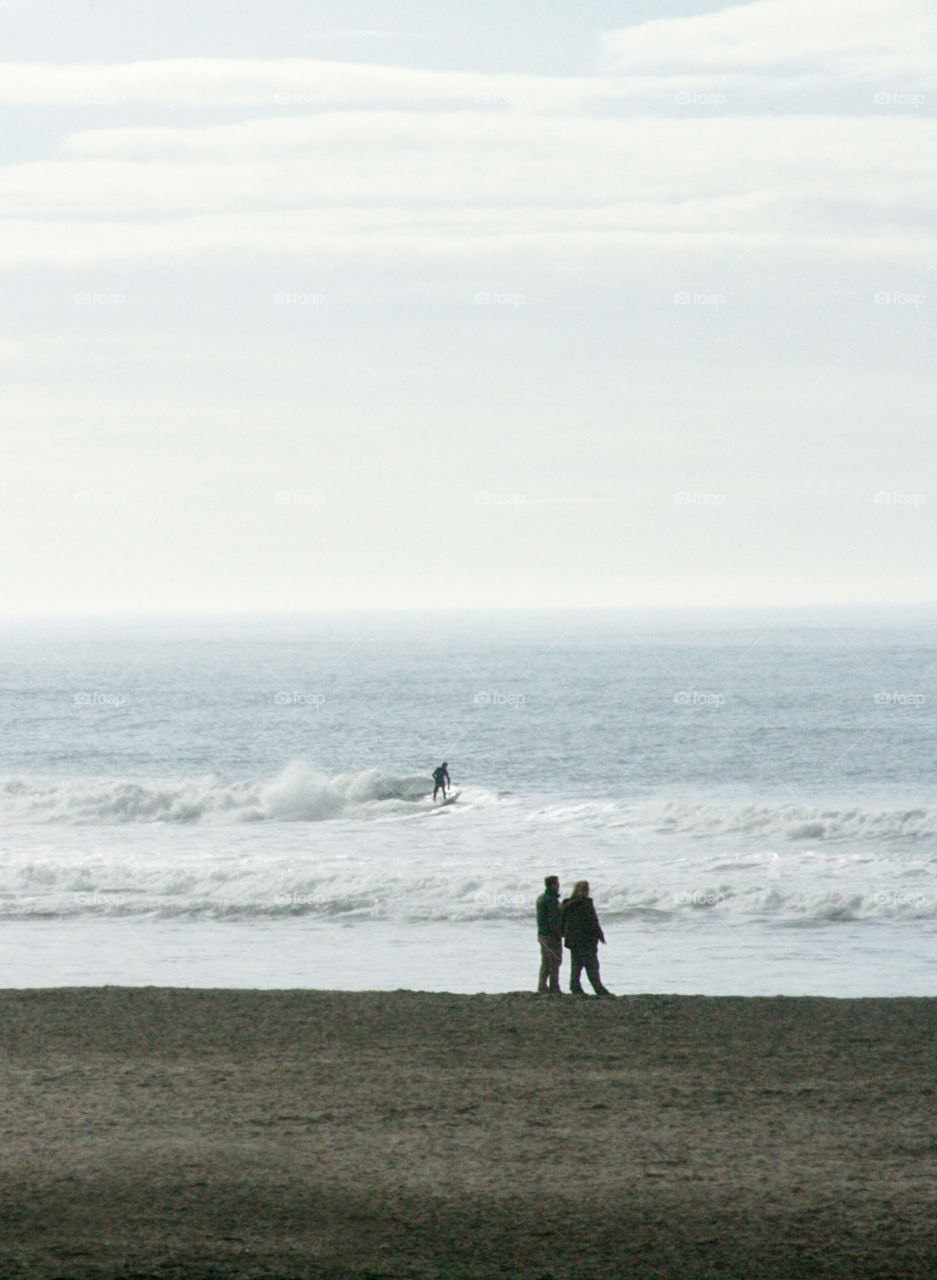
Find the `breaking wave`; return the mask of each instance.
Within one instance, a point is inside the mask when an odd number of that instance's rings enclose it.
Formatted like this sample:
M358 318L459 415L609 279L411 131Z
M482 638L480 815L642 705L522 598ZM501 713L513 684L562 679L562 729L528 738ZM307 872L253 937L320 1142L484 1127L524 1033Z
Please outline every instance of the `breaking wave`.
M85 778L35 780L19 778L0 779L0 823L106 824L136 823L315 822L333 819L416 815L430 811L431 781L427 776L394 774L377 768L328 776L304 761L293 760L276 777L228 781L212 776L164 780ZM478 806L498 806L521 820L541 826L660 839L668 836L710 840L724 837L758 846L770 843L804 846L848 842L856 845L937 840L937 808L897 806L879 807L722 802L659 797L627 803L610 798L559 803L552 798L488 791L473 786L465 797Z
M431 795L432 783L421 776L392 776L375 769L329 777L296 760L271 780L227 782L211 777L160 782L123 779L78 779L37 782L13 778L0 782L0 822L98 823L234 821L319 821L345 816L365 816L374 806L411 808Z
M133 917L224 920L271 920L301 916L358 921L370 919L419 922L530 921L537 882L533 873L470 875L460 869L419 865L395 870L351 860L343 866L267 858L210 859L184 862L155 858L99 857L71 850L71 854L7 859L0 866L0 918ZM768 874L711 880L698 871L682 879L665 873L657 880L629 884L626 877L604 882L596 901L603 919L679 928L718 922L725 926L755 920L791 927L818 927L870 922L937 920L937 891L923 878L901 889L877 887L867 879L843 883L840 889L809 883L794 873L787 879Z
M454 809L433 807L429 778L373 769L331 776L295 760L273 778L232 782L210 777L163 781L80 779L0 781L0 917L109 917L271 920L290 917L440 921L523 921L529 926L532 902L546 868L559 870L566 884L583 873L594 877L597 904L604 917L669 928L758 920L784 927L836 927L850 923L937 920L937 809L692 801L671 796L631 802L500 793L469 786Z

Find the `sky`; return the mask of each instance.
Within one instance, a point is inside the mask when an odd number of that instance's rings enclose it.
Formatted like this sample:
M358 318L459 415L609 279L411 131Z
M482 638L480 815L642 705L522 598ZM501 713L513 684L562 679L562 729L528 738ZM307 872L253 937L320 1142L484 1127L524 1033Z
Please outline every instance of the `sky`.
M935 552L934 350L937 337L937 35L931 0L764 0L728 6L680 0L335 0L0 0L0 356L2 428L0 610L7 614L251 613L357 609L629 607L933 601Z

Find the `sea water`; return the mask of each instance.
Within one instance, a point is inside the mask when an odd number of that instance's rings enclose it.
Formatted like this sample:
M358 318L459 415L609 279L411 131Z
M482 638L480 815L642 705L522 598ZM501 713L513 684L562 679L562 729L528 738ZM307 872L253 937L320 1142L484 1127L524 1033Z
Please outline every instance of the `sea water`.
M606 982L615 990L755 994L933 994L937 983L937 804L933 798L937 729L937 617L830 609L723 614L583 613L317 616L291 619L8 621L0 626L3 660L0 694L0 986L135 984L485 991L531 989L538 964L533 905L545 874L589 881L608 941L600 953ZM448 762L457 802L433 805L431 769Z

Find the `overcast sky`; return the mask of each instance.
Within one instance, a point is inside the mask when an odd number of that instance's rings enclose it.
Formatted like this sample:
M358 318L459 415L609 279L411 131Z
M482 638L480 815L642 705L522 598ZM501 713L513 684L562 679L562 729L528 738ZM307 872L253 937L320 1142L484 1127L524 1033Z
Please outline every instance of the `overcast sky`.
M0 0L3 234L0 238L0 355L3 427L1 608L6 612L274 611L331 608L609 606L933 600L937 552L934 420L937 331L937 33L932 0L761 0L728 8L685 0L386 0Z

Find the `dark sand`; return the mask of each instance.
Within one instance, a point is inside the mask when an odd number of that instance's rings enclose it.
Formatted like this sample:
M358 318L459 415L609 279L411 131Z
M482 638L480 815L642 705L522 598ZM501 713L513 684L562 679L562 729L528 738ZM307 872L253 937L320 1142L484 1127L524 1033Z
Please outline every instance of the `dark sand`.
M937 1276L935 1100L937 999L742 999L645 996L602 1002L590 999L395 993L252 992L106 988L0 993L2 1157L0 1273L4 1277L504 1277L680 1277L849 1277L853 1279Z

